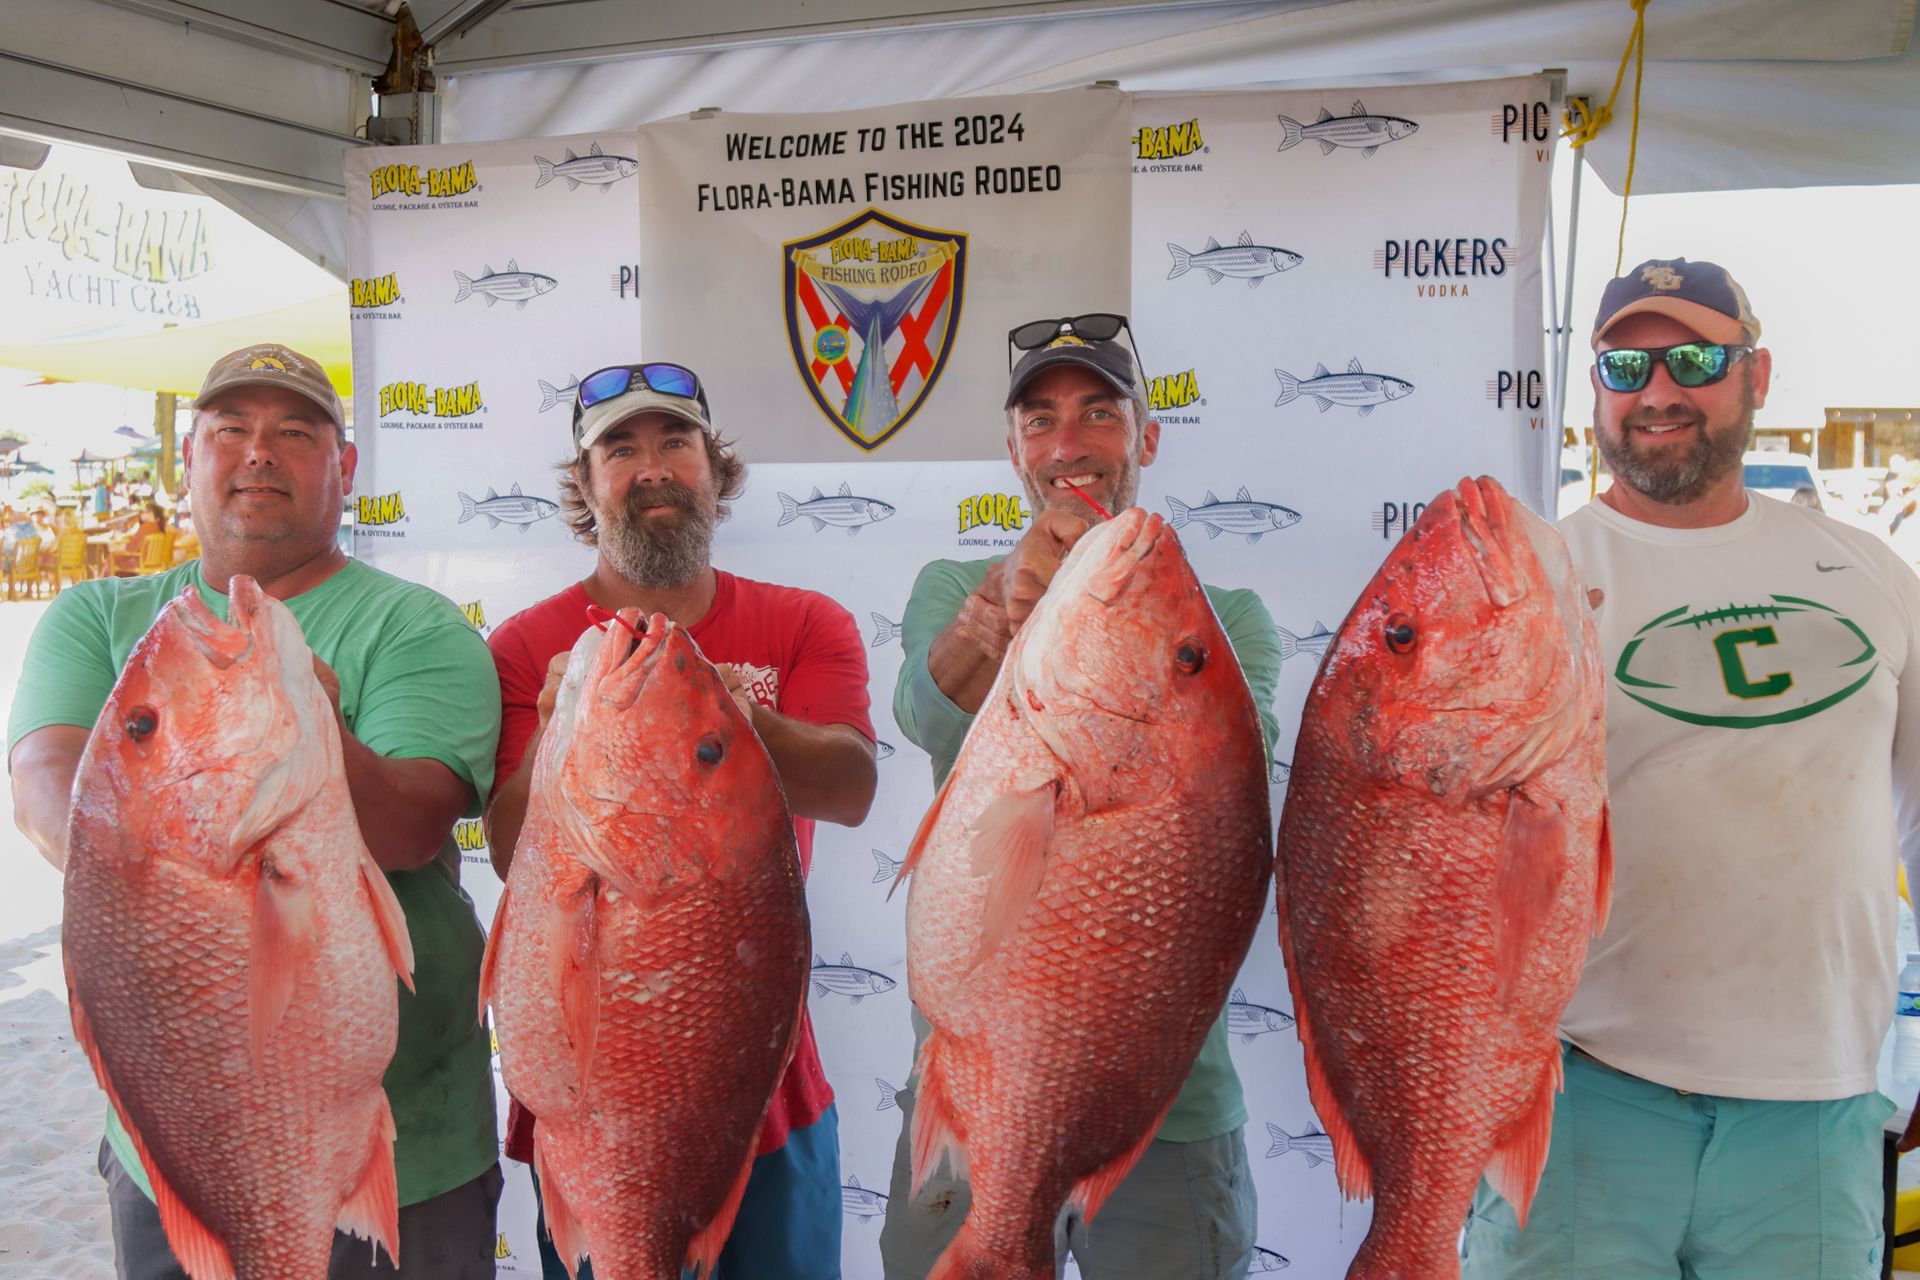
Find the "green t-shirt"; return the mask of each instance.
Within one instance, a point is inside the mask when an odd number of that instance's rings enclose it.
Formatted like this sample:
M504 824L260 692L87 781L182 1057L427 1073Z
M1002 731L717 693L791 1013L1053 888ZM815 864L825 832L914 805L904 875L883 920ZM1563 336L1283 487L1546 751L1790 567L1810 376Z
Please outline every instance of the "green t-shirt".
M384 757L437 759L474 788L476 817L492 786L500 704L496 671L484 642L451 603L433 591L353 561L315 588L286 601L313 651L340 677L342 715L356 739ZM450 832L438 860L419 871L387 873L407 920L415 957L415 993L400 989L399 1043L384 1080L398 1129L395 1154L400 1204L416 1204L481 1176L498 1158L488 1033L475 1016L484 937L470 900L458 886L458 852ZM9 750L29 733L52 724L91 728L133 650L168 602L191 585L223 620L228 598L205 585L197 560L151 577L86 581L60 593L32 635L8 726ZM109 1110L108 1138L121 1162L149 1197L153 1194L123 1126Z
M894 716L904 735L931 755L936 789L944 784L975 717L954 704L935 683L926 662L932 641L950 625L963 603L1002 557L967 562L940 560L928 564L917 577L900 628L905 652L893 703ZM1224 1006L1157 1136L1168 1141L1199 1141L1239 1129L1248 1119L1238 1078L1229 1055L1226 1011ZM1251 688L1268 757L1278 731L1272 705L1282 658L1272 616L1254 591L1204 588ZM917 1041L925 1038L927 1024L915 1013Z

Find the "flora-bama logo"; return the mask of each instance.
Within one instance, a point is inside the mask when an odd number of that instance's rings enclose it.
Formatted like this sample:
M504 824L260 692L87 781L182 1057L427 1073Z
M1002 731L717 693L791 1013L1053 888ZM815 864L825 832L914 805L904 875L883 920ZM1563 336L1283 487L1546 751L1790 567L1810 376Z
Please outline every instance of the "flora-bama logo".
M1135 172L1188 172L1204 170L1204 164L1191 158L1210 150L1204 140L1200 122L1197 118L1161 125L1141 125L1132 136L1135 148Z
M489 629L483 602L479 598L457 606L462 614L477 631L485 634Z
M1016 531L1023 529L1033 514L1024 504L1021 495L989 492L965 498L958 503L958 533L965 533L976 528L987 527Z
M452 166L422 170L418 165L390 164L373 169L370 175L371 198L375 201L396 194L406 198L425 198L441 199L466 195L478 188L473 162L469 160Z
M355 278L350 280L350 308L357 310L367 310L390 306L401 300L401 292L397 280L397 273L389 273L381 276L366 278Z
M481 819L462 819L453 828L453 837L464 861L486 862L487 840Z
M1191 368L1182 372L1157 376L1150 379L1148 387L1148 407L1155 411L1183 408L1202 401L1195 370Z
M471 416L484 411L486 407L479 383L475 381L452 387L430 387L423 382L397 381L382 386L379 391L379 416L384 418L398 414L402 415L445 419Z
M381 527L405 521L407 517L402 491L396 491L382 495L358 495L356 499L355 514L356 525L364 527Z

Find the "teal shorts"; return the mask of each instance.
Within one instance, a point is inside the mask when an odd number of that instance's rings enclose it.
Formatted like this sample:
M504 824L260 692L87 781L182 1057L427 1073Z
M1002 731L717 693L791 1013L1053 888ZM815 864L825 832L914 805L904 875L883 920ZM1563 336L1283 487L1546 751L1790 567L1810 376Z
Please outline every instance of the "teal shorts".
M1780 1102L1688 1094L1613 1069L1578 1051L1566 1053L1566 1091L1556 1099L1549 1157L1523 1233L1510 1206L1483 1182L1475 1196L1463 1243L1465 1280L1878 1280L1883 1244L1882 1127L1895 1106L1878 1092L1830 1101Z

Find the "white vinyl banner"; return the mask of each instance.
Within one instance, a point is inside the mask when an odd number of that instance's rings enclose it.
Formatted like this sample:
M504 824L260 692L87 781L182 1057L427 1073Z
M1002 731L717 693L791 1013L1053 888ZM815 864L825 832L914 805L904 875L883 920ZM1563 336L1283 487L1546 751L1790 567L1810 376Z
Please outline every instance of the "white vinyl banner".
M734 404L749 406L758 425L753 456L768 462L856 461L869 453L893 461L988 459L1003 453L1001 422L974 392L1006 374L1006 328L1059 306L1067 282L1081 310L1117 310L1125 304L1128 184L1123 146L1129 112L1123 94L1098 88L1050 94L921 103L830 115L700 115L641 127L643 284L646 297L673 317L673 358L698 370Z
M569 457L570 382L596 367L644 358L678 360L702 374L719 424L749 463L747 486L716 539L715 562L732 573L822 591L849 609L866 637L881 789L860 829L819 824L808 892L817 965L871 971L859 1002L841 980L814 986L810 1011L839 1110L845 1277L881 1280L878 1242L901 1119L892 1097L912 1069L902 894L885 894L932 794L930 763L892 721L902 607L924 563L1004 554L1033 515L1004 455L1005 332L1020 321L1113 309L1131 313L1163 439L1139 500L1175 520L1204 581L1259 590L1283 633L1273 797L1279 812L1296 724L1319 654L1381 558L1433 495L1466 474L1493 474L1539 509L1546 418L1540 263L1549 163L1547 82L1536 79L1388 90L1130 98L1099 89L818 116L714 116L592 136L355 153L350 159L360 557L447 593L484 629L585 575L592 561L555 515L555 465ZM1340 1202L1324 1133L1308 1102L1272 915L1265 917L1235 994L1233 1050L1246 1092L1260 1223L1250 1272L1337 1278L1366 1230L1368 1208ZM528 1176L510 1161L498 1248L501 1275L539 1275ZM966 195L868 198L863 174L961 173ZM975 195L980 167L1061 166L1059 191ZM466 887L487 924L499 893L476 823L461 826ZM851 201L781 204L782 178L855 184ZM806 503L843 494L867 499L864 522L807 519ZM772 206L747 207L725 189L764 183ZM945 368L926 373L944 324ZM885 150L857 150L884 126Z

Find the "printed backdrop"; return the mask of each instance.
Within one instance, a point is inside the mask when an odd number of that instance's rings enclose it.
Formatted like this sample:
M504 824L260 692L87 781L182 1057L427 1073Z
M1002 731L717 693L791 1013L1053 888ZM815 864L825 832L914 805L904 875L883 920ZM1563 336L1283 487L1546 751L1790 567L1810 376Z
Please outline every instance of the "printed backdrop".
M861 829L819 825L809 890L817 963L882 974L857 1006L840 977L815 987L811 1012L840 1111L846 1277L879 1280L878 1237L900 1120L892 1095L911 1069L902 902L885 891L932 793L930 764L891 721L901 606L927 560L1002 555L1032 519L1002 443L1006 329L1030 319L1120 308L1130 311L1163 437L1159 460L1143 473L1140 503L1171 516L1206 582L1260 590L1282 633L1274 803L1283 803L1294 729L1320 653L1384 553L1433 495L1466 474L1493 474L1539 510L1556 441L1546 427L1540 262L1551 154L1549 84L1530 78L1450 86L1237 95L1129 96L1089 91L818 116L707 118L579 137L354 153L348 162L354 284L357 555L447 593L483 631L590 569L556 514L555 465L569 457L568 395L581 373L642 356L687 362L709 381L717 419L750 463L748 485L715 545L721 568L826 592L850 610L867 638L881 793ZM1256 939L1230 1010L1261 1212L1253 1273L1340 1276L1368 1223L1367 1206L1342 1203L1306 1089L1272 917ZM499 1245L502 1275L538 1275L527 1174L511 1164ZM884 172L961 171L966 192L907 200L864 184ZM476 823L460 827L466 887L488 922L499 891ZM846 174L852 200L782 208L781 181ZM787 518L818 495L870 498L858 523ZM975 193L974 168L1041 170L1032 191ZM726 187L762 183L774 207L700 209ZM944 334L950 353L937 378L906 344ZM884 155L814 155L885 128ZM989 139L956 161L960 128ZM1131 195L1107 177L1131 165Z

